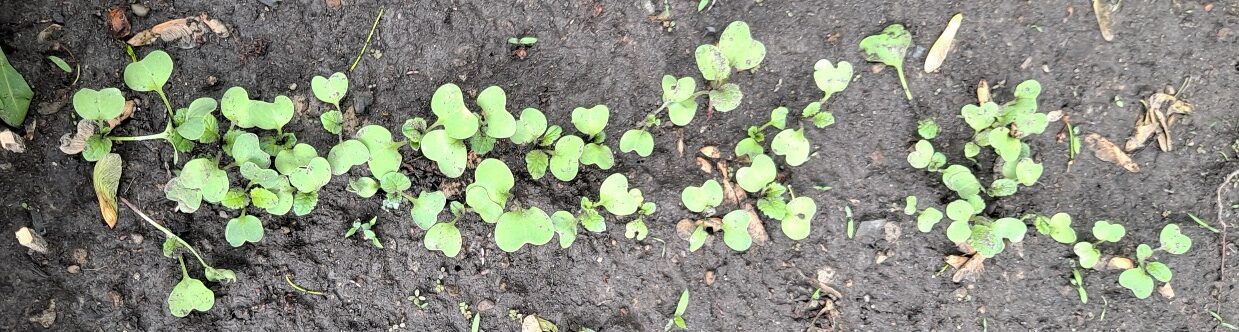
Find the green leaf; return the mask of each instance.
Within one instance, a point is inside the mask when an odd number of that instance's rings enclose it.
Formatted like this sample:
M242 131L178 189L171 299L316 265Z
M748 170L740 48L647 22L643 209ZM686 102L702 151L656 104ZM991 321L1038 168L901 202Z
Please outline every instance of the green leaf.
M583 209L582 213L578 216L581 225L588 231L596 233L604 232L607 227L604 219L597 210L591 208L589 209ZM588 198L582 197L583 202Z
M105 121L115 118L123 113L125 104L125 98L119 89L113 88L107 88L100 90L93 90L88 88L84 88L79 90L74 94L72 102L75 110L78 115L85 119L99 121Z
M991 197L1003 197L1015 194L1018 190L1018 184L1015 180L1002 178L1004 179L997 179L992 183L987 192Z
M498 193L505 196L514 186L514 178L510 169L503 161L497 159L489 158L481 161L477 166L475 170L475 184L481 185L494 193Z
M462 92L457 85L449 83L440 86L432 96L431 107L433 112L444 126L447 136L454 139L461 140L471 137L477 132L479 121L476 115L469 111L465 106Z
M970 104L964 106L961 110L961 114L966 122L974 131L978 132L991 127L999 114L1000 110L998 105L992 102L988 102L979 106Z
M580 159L581 164L588 165L595 165L604 170L609 169L614 166L614 157L612 152L608 146L596 143L588 143L584 145Z
M979 225L973 225L968 242L979 254L986 258L991 258L1002 252L1005 247L1002 238L994 228L989 225L977 224Z
M1011 163L1017 162L1021 151L1021 143L1019 139L1011 136L1009 130L1003 126L990 131L988 135L988 141L990 146L994 148L996 153L1006 162Z
M1016 177L1020 183L1025 186L1030 186L1036 183L1040 177L1043 171L1043 167L1041 164L1034 161L1030 158L1025 158L1020 160L1016 166Z
M338 135L342 133L343 114L339 111L333 111L335 110L325 112L320 115L320 121L322 126L327 132Z
M959 165L951 165L942 171L943 182L948 188L954 191L961 197L968 197L977 195L981 189L980 183L967 167Z
M584 142L580 137L569 135L559 139L551 156L548 165L553 176L561 181L569 181L575 178L578 172L580 160L584 149Z
M163 87L169 79L173 69L173 61L167 53L161 50L157 50L150 53L142 59L136 62L129 63L124 70L123 77L126 84L131 90L142 92L161 91Z
M728 60L724 55L719 48L714 45L706 44L698 47L695 51L695 62L704 79L708 81L724 81L729 77L732 71Z
M1035 134L1040 134L1044 132L1049 123L1047 114L1033 112L1018 115L1014 120L1015 127L1019 129L1021 138L1022 137Z
M1125 234L1125 228L1119 224L1113 224L1105 220L1096 221L1092 229L1093 236L1101 241L1110 242L1117 242L1122 239Z
M609 119L609 108L605 105L595 105L594 107L588 108L578 107L574 109L571 116L572 122L577 129L579 131L590 137L596 136L603 131Z
M1092 243L1086 242L1078 242L1073 247L1073 251L1077 256L1081 267L1086 268L1092 268L1097 264L1100 258L1100 251L1096 249Z
M310 145L301 143L295 145L292 149L282 150L277 153L275 160L275 168L282 174L288 175L296 172L301 168L309 164L311 160L318 157L316 149Z
M527 153L525 158L528 171L532 179L537 180L543 177L549 165L550 156L545 152L541 150L532 150Z
M916 214L918 209L917 204L917 196L907 196L905 200L905 204L904 213L907 215L912 215Z
M0 120L12 127L16 128L21 126L28 111L30 102L34 94L26 80L10 63L7 57L1 49L0 51Z
M727 26L722 33L717 47L727 60L730 66L738 70L747 70L755 68L760 65L766 54L766 50L764 44L752 38L750 28L746 22L740 21L734 21Z
M628 179L625 175L618 173L609 175L603 182L600 187L599 205L602 205L609 213L619 216L631 215L637 211L644 199L639 189L629 189Z
M773 197L768 195L757 200L757 207L760 212L770 218L778 220L782 220L787 215L788 211L787 203L781 196Z
M690 236L689 241L689 251L694 252L704 245L704 243L708 237L708 234L704 227L705 226L697 226L697 227Z
M1140 244L1137 248L1137 252L1136 256L1138 261L1142 263L1147 259L1152 256L1153 250L1150 245L1144 244Z
M278 195L265 188L257 187L250 189L250 194L252 205L258 208L267 209L274 207L279 201Z
M926 140L919 140L913 147L913 151L908 154L907 159L909 165L917 169L923 169L929 166L935 152L931 143Z
M629 239L633 239L637 241L643 241L647 237L649 232L647 226L642 218L637 219L626 223L625 228L625 237Z
M737 108L740 106L743 96L739 86L733 83L727 83L718 88L719 89L711 90L708 94L711 107L720 112L728 112Z
M662 98L663 102L670 104L685 101L691 99L696 91L696 80L692 77L687 77L677 78L671 75L663 75L661 83L663 93Z
M292 209L295 198L295 190L289 185L286 182L276 193L278 200L272 207L266 209L267 213L273 215L285 215Z
M350 171L352 167L364 164L370 159L370 154L365 144L360 141L353 139L343 141L332 147L327 156L328 163L332 171L332 175L341 175Z
M174 117L176 126L176 133L186 139L197 141L203 143L212 143L219 137L218 130L218 121L212 114L215 110L217 106L217 102L211 98L198 98L192 102L189 108L179 109Z
M835 93L845 90L853 77L853 67L848 61L840 61L837 65L833 64L829 60L823 59L815 63L813 77L816 85L819 90L823 91L824 97L820 100L824 101L828 99Z
M552 146L562 135L562 128L557 125L551 125L546 128L545 133L541 137L538 143L539 146L548 147Z
M667 105L669 118L671 122L677 126L686 126L693 120L697 112L699 106L697 101L694 99L690 99L680 102L673 102Z
M1039 232L1051 236L1055 241L1066 244L1074 243L1077 239L1075 231L1071 227L1072 218L1069 214L1063 213L1058 213L1048 218L1038 216L1036 221L1036 225Z
M860 49L865 53L866 60L870 62L879 62L896 68L907 99L911 100L912 96L907 86L905 77L903 71L903 63L906 52L912 43L911 34L900 24L892 24L884 29L881 33L865 37L859 44Z
M167 300L168 308L171 314L176 317L185 317L195 310L203 312L209 311L213 306L215 301L213 292L204 285L200 280L192 278L187 275L183 274L181 279L173 289L169 295Z
M575 216L568 212L564 211L557 211L551 215L551 217L555 231L559 236L560 248L569 248L575 240L578 233L578 222Z
M620 139L619 146L620 151L624 153L635 152L642 157L648 157L652 152L654 145L654 141L652 136L648 131L641 129L632 129L625 132Z
M486 123L486 136L498 139L511 137L515 134L517 125L516 120L506 109L506 94L503 89L497 86L490 86L480 92L477 97L477 104L481 110Z
M923 138L927 140L934 139L938 134L940 129L938 125L931 117L927 119L923 119L918 122L918 134Z
M102 135L96 134L88 138L85 144L85 147L82 153L83 158L87 161L98 161L111 152L112 146L112 141Z
M974 210L972 205L968 202L964 200L956 200L949 203L946 208L946 214L949 219L956 221L968 221L972 216L976 215L979 211Z
M434 251L441 251L446 257L455 257L460 252L462 245L462 237L458 228L452 223L437 223L427 229L423 242L426 249Z
M411 217L417 226L422 229L428 229L437 222L440 214L444 209L447 204L446 195L440 191L428 192L422 191L416 199L411 202L413 206L410 211Z
M267 130L279 130L291 120L294 112L294 106L291 99L286 96L280 95L275 97L271 103L260 100L251 100L246 90L241 87L232 87L225 92L220 101L221 113L240 128L251 128L255 127Z
M535 142L547 129L547 121L545 115L537 109L527 108L520 113L520 118L516 123L516 129L510 140L515 144L526 144Z
M176 177L169 181L164 188L165 198L172 201L177 202L177 210L184 213L193 213L199 209L202 201L202 195L200 191L195 189L187 188L182 178Z
M1163 263L1159 262L1149 262L1145 268L1147 273L1157 280L1163 282L1168 282L1173 278L1173 274L1169 267Z
M835 123L835 119L832 112L822 112L814 115L812 121L815 127L820 128L824 128Z
M239 247L243 245L247 242L253 243L257 243L262 240L264 233L264 229L261 222L257 217L250 215L243 215L236 218L230 219L226 227L225 234L226 239L232 247Z
M749 166L741 168L736 172L736 178L739 185L746 191L755 193L760 191L769 183L774 181L777 175L777 168L771 158L766 155L759 155L753 158L753 162Z
M1154 280L1140 267L1135 267L1124 271L1119 278L1119 284L1123 287L1131 290L1136 297L1140 299L1148 298L1152 293L1154 286Z
M295 187L301 192L315 192L329 182L331 177L331 168L327 160L321 157L315 157L307 164L301 167L295 172L288 175L290 184Z
M930 232L934 226L942 219L943 213L935 208L931 207L920 212L917 219L917 226L918 230L924 233Z
M699 213L720 205L724 197L721 185L715 179L710 179L705 182L700 187L689 186L683 189L681 194L681 198L684 205L690 211Z
M246 207L250 204L249 199L244 188L231 188L226 194L220 204L229 209L238 210Z
M686 312L690 299L690 295L689 291L686 287L679 297L674 315L674 316L678 317L683 316Z
M1027 231L1027 225L1020 219L1007 217L1009 218L1001 218L993 222L991 226L995 235L1001 238L1009 240L1013 242L1021 242Z
M725 215L723 219L722 228L724 241L727 246L736 251L745 251L751 247L752 239L748 229L750 221L750 217L748 212L743 210L735 210Z
M946 233L949 240L955 243L962 243L968 240L972 235L973 230L967 221L954 221L947 227Z
M412 184L409 178L404 174L397 172L389 172L379 178L380 188L387 193L395 193L402 192L409 189Z
M426 158L436 162L438 169L446 176L453 178L461 176L466 168L468 153L462 141L450 137L446 131L441 129L428 132L423 138L421 151Z
M314 76L311 81L311 89L315 97L321 101L339 108L339 103L345 96L348 89L349 81L346 75L340 72L336 72L329 77ZM338 134L338 132L332 132Z
M294 196L293 210L295 215L302 216L309 214L315 207L318 201L318 192L299 192Z
M776 155L783 155L787 164L794 167L802 165L808 160L811 147L809 140L805 138L803 129L796 130L790 129L785 129L775 136L771 143L771 150Z
M1191 248L1192 242L1190 238L1181 233L1180 227L1176 224L1168 224L1161 230L1159 237L1162 249L1165 249L1168 253L1175 254L1182 254L1186 252Z
M800 196L792 199L787 205L788 210L781 221L781 228L784 234L791 240L798 241L807 238L810 232L811 222L816 213L817 209L816 203L810 198L806 196Z
M506 212L499 218L494 234L496 243L500 249L506 252L515 252L526 244L535 245L543 245L549 242L555 234L555 228L549 216L543 211L535 206L528 209Z
M737 143L735 150L736 157L747 156L751 158L754 158L760 155L764 155L765 150L764 149L759 142L752 138L746 138Z

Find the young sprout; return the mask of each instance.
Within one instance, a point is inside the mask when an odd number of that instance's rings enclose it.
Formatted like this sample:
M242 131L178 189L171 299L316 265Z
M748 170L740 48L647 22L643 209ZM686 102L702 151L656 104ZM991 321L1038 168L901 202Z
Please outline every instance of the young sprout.
M637 241L643 241L648 235L648 228L645 222L645 218L653 214L656 210L656 204L653 202L643 202L638 211L638 218L625 224L625 238L634 239Z
M456 223L464 213L464 205L453 200L450 206L450 211L453 217L449 222L432 223L437 220L430 220L433 225L428 227L423 242L426 249L436 251L441 251L446 257L456 257L462 246L462 237ZM428 194L424 192L414 204L414 218L420 227L426 223L418 218L418 207L429 206L424 210L430 210L437 204L438 208L433 211L435 218L443 208L444 196L440 191Z
M695 187L691 186L687 187L682 190L681 197L683 205L690 211L700 213L713 214L712 208L719 206L722 203L724 196L722 188L718 181L712 179L706 181L703 185Z
M474 182L465 188L466 198L466 204L480 215L482 220L489 223L494 223L498 221L505 210L510 191L514 186L514 178L511 171L505 163L497 159L486 159L479 163L475 170Z
M1167 224L1160 233L1159 238L1161 246L1155 249L1146 244L1140 244L1137 248L1137 256L1138 266L1126 270L1119 276L1119 284L1132 291L1137 298L1144 299L1151 295L1155 284L1153 279L1165 283L1169 283L1173 275L1170 268L1165 264L1151 259L1155 251L1162 251L1176 255L1186 253L1190 248L1192 243L1190 238L1181 233L1179 226L1175 224Z
M508 43L511 44L521 46L531 46L538 42L538 38L531 36L525 36L521 37L512 37L508 39Z
M586 135L579 162L584 165L595 165L604 170L610 169L614 164L614 157L609 147L603 144L606 135L603 131L609 119L609 108L605 105L597 105L590 108L576 107L572 113L572 123L580 132Z
M377 223L377 217L373 217L369 221L364 223L359 220L353 222L353 223L349 230L345 233L344 238L349 238L359 231L361 231L363 240L369 240L372 245L373 246L382 250L384 247L372 228Z
M736 172L736 180L742 189L748 192L756 193L764 189L766 185L774 181L777 176L777 167L769 156L762 154L753 158L753 162L749 166L741 168Z
M764 44L752 38L749 26L744 21L735 21L728 25L724 30L717 45L708 44L699 46L695 52L696 64L704 79L711 82L712 89L707 92L712 109L722 112L727 112L733 110L739 106L743 96L738 85L726 82L733 70L741 71L753 69L760 65L766 54L766 50Z
M894 67L897 71L899 78L907 99L912 101L912 96L905 77L903 63L905 55L912 42L910 33L900 24L892 24L884 29L881 33L863 38L859 45L860 49L865 53L866 60L872 62L879 62Z
M1111 223L1104 220L1094 222L1092 229L1092 234L1096 238L1097 242L1078 242L1073 247L1073 252L1077 255L1080 266L1084 268L1093 268L1098 262L1100 258L1100 251L1095 248L1100 244L1106 242L1117 242L1124 237L1126 230L1122 225Z
M685 320L683 316L686 312L690 297L689 291L686 287L679 297L676 308L671 319L668 322L664 328L664 331L670 331L674 327L686 330L688 329Z
M347 93L349 82L347 76L343 73L337 72L332 74L329 78L320 76L313 77L311 81L311 88L313 93L316 98L325 103L332 105L334 110L325 112L320 115L320 121L323 128L327 131L340 136L342 130L343 114L341 110L340 103Z
M577 218L567 211L557 211L551 215L551 217L554 228L559 237L559 243L561 248L566 248L570 247L577 237L578 231L578 222Z
M1072 218L1068 213L1058 213L1049 217L1038 215L1035 219L1035 226L1039 233L1050 236L1051 238L1060 243L1069 244L1075 243L1077 239L1077 235L1073 228L1071 228Z
M214 303L214 293L207 288L202 282L189 276L182 256L177 255L182 274L181 279L169 295L167 300L169 312L176 317L185 317L194 310L203 311L211 310ZM178 249L183 248L192 254L204 268L204 276L207 280L215 282L236 282L236 275L232 270L215 268L208 264L199 252L186 241L152 219L127 200L121 199L123 203L149 224L159 230L165 235L166 239L162 246L162 252L165 257L172 258Z

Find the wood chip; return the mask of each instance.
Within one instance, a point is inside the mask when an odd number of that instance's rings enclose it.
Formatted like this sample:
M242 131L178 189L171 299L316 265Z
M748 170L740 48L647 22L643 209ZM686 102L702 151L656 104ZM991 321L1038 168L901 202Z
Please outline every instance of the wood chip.
M1101 160L1113 163L1122 167L1128 171L1133 173L1141 171L1139 165L1132 160L1129 155L1123 152L1119 147L1100 135L1095 133L1090 133L1085 137L1085 141L1089 148L1094 151L1094 156Z
M1100 30L1102 36L1105 41L1112 41L1114 37L1114 33L1112 29L1113 22L1112 19L1112 14L1108 0L1093 0L1092 5Z
M21 245L37 252L45 254L48 253L48 246L45 240L31 229L27 227L23 227L15 232L16 237L20 245Z
M924 71L927 73L937 72L944 62L947 54L951 48L956 34L962 21L963 16L962 13L956 13L950 20L942 33L932 46L929 51L924 64Z
M1171 299L1175 297L1175 293L1173 288L1170 283L1167 283L1162 286L1157 288L1158 293L1163 297L1167 299Z

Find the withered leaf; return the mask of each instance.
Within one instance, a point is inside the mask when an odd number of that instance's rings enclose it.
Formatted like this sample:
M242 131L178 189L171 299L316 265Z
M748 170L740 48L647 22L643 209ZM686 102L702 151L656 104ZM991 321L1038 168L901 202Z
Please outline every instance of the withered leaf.
M80 153L84 150L86 142L97 130L97 126L95 122L85 119L81 119L77 124L75 133L65 133L60 139L60 150L67 154L76 154Z
M951 19L942 33L932 46L927 55L924 65L924 72L929 73L937 71L944 62L947 54L950 49L962 21L963 13L956 13Z
M1105 41L1110 41L1114 38L1112 12L1108 0L1093 0L1092 5L1100 30L1102 36Z
M755 245L764 245L769 241L769 237L765 229L764 224L760 217L755 210L752 204L745 203L744 207L745 211L749 214L750 220L748 227L748 230Z
M953 274L952 279L953 282L958 283L965 280L977 280L984 271L984 256L978 254L972 256Z
M111 35L118 40L130 35L131 31L131 26L124 9L120 5L109 9L107 16L107 22Z
M127 100L125 103L124 108L122 113L116 117L107 121L108 127L113 129L124 121L131 117L135 110L136 106L136 102L133 100Z
M114 228L117 220L117 207L116 194L122 173L123 161L119 155L114 153L109 153L96 162L92 177L93 186L96 194L103 219L109 228Z
M25 145L22 138L13 132L6 129L4 130L0 130L0 146L5 150L16 153L23 153L25 150Z
M1138 164L1131 159L1129 155L1124 152L1117 146L1097 133L1091 133L1085 137L1085 142L1094 153L1095 157L1101 160L1113 163L1122 167L1130 172L1139 172L1140 168Z
M166 21L146 30L140 31L126 42L133 46L143 46L148 45L158 40L169 43L174 43L175 46L186 49L193 48L205 42L205 38L208 33L212 33L222 38L230 37L230 31L223 23L216 19L209 18L205 13L200 15Z

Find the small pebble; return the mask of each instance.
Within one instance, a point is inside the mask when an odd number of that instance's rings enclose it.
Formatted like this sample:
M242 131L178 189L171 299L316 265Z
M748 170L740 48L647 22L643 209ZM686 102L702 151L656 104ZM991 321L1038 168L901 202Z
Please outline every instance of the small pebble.
M295 83L293 83L289 85L289 91L296 90L296 89L298 85Z
M80 272L81 270L81 268L77 265L71 265L67 267L67 272L71 274L76 274Z
M149 8L141 4L136 3L131 5L131 10L136 16L140 17L144 17L148 15L150 10Z
M712 286L715 280L715 272L712 270L707 270L705 273L704 281L707 286Z
M142 244L144 241L144 236L143 236L139 234L132 234L130 238L133 244L138 245Z

